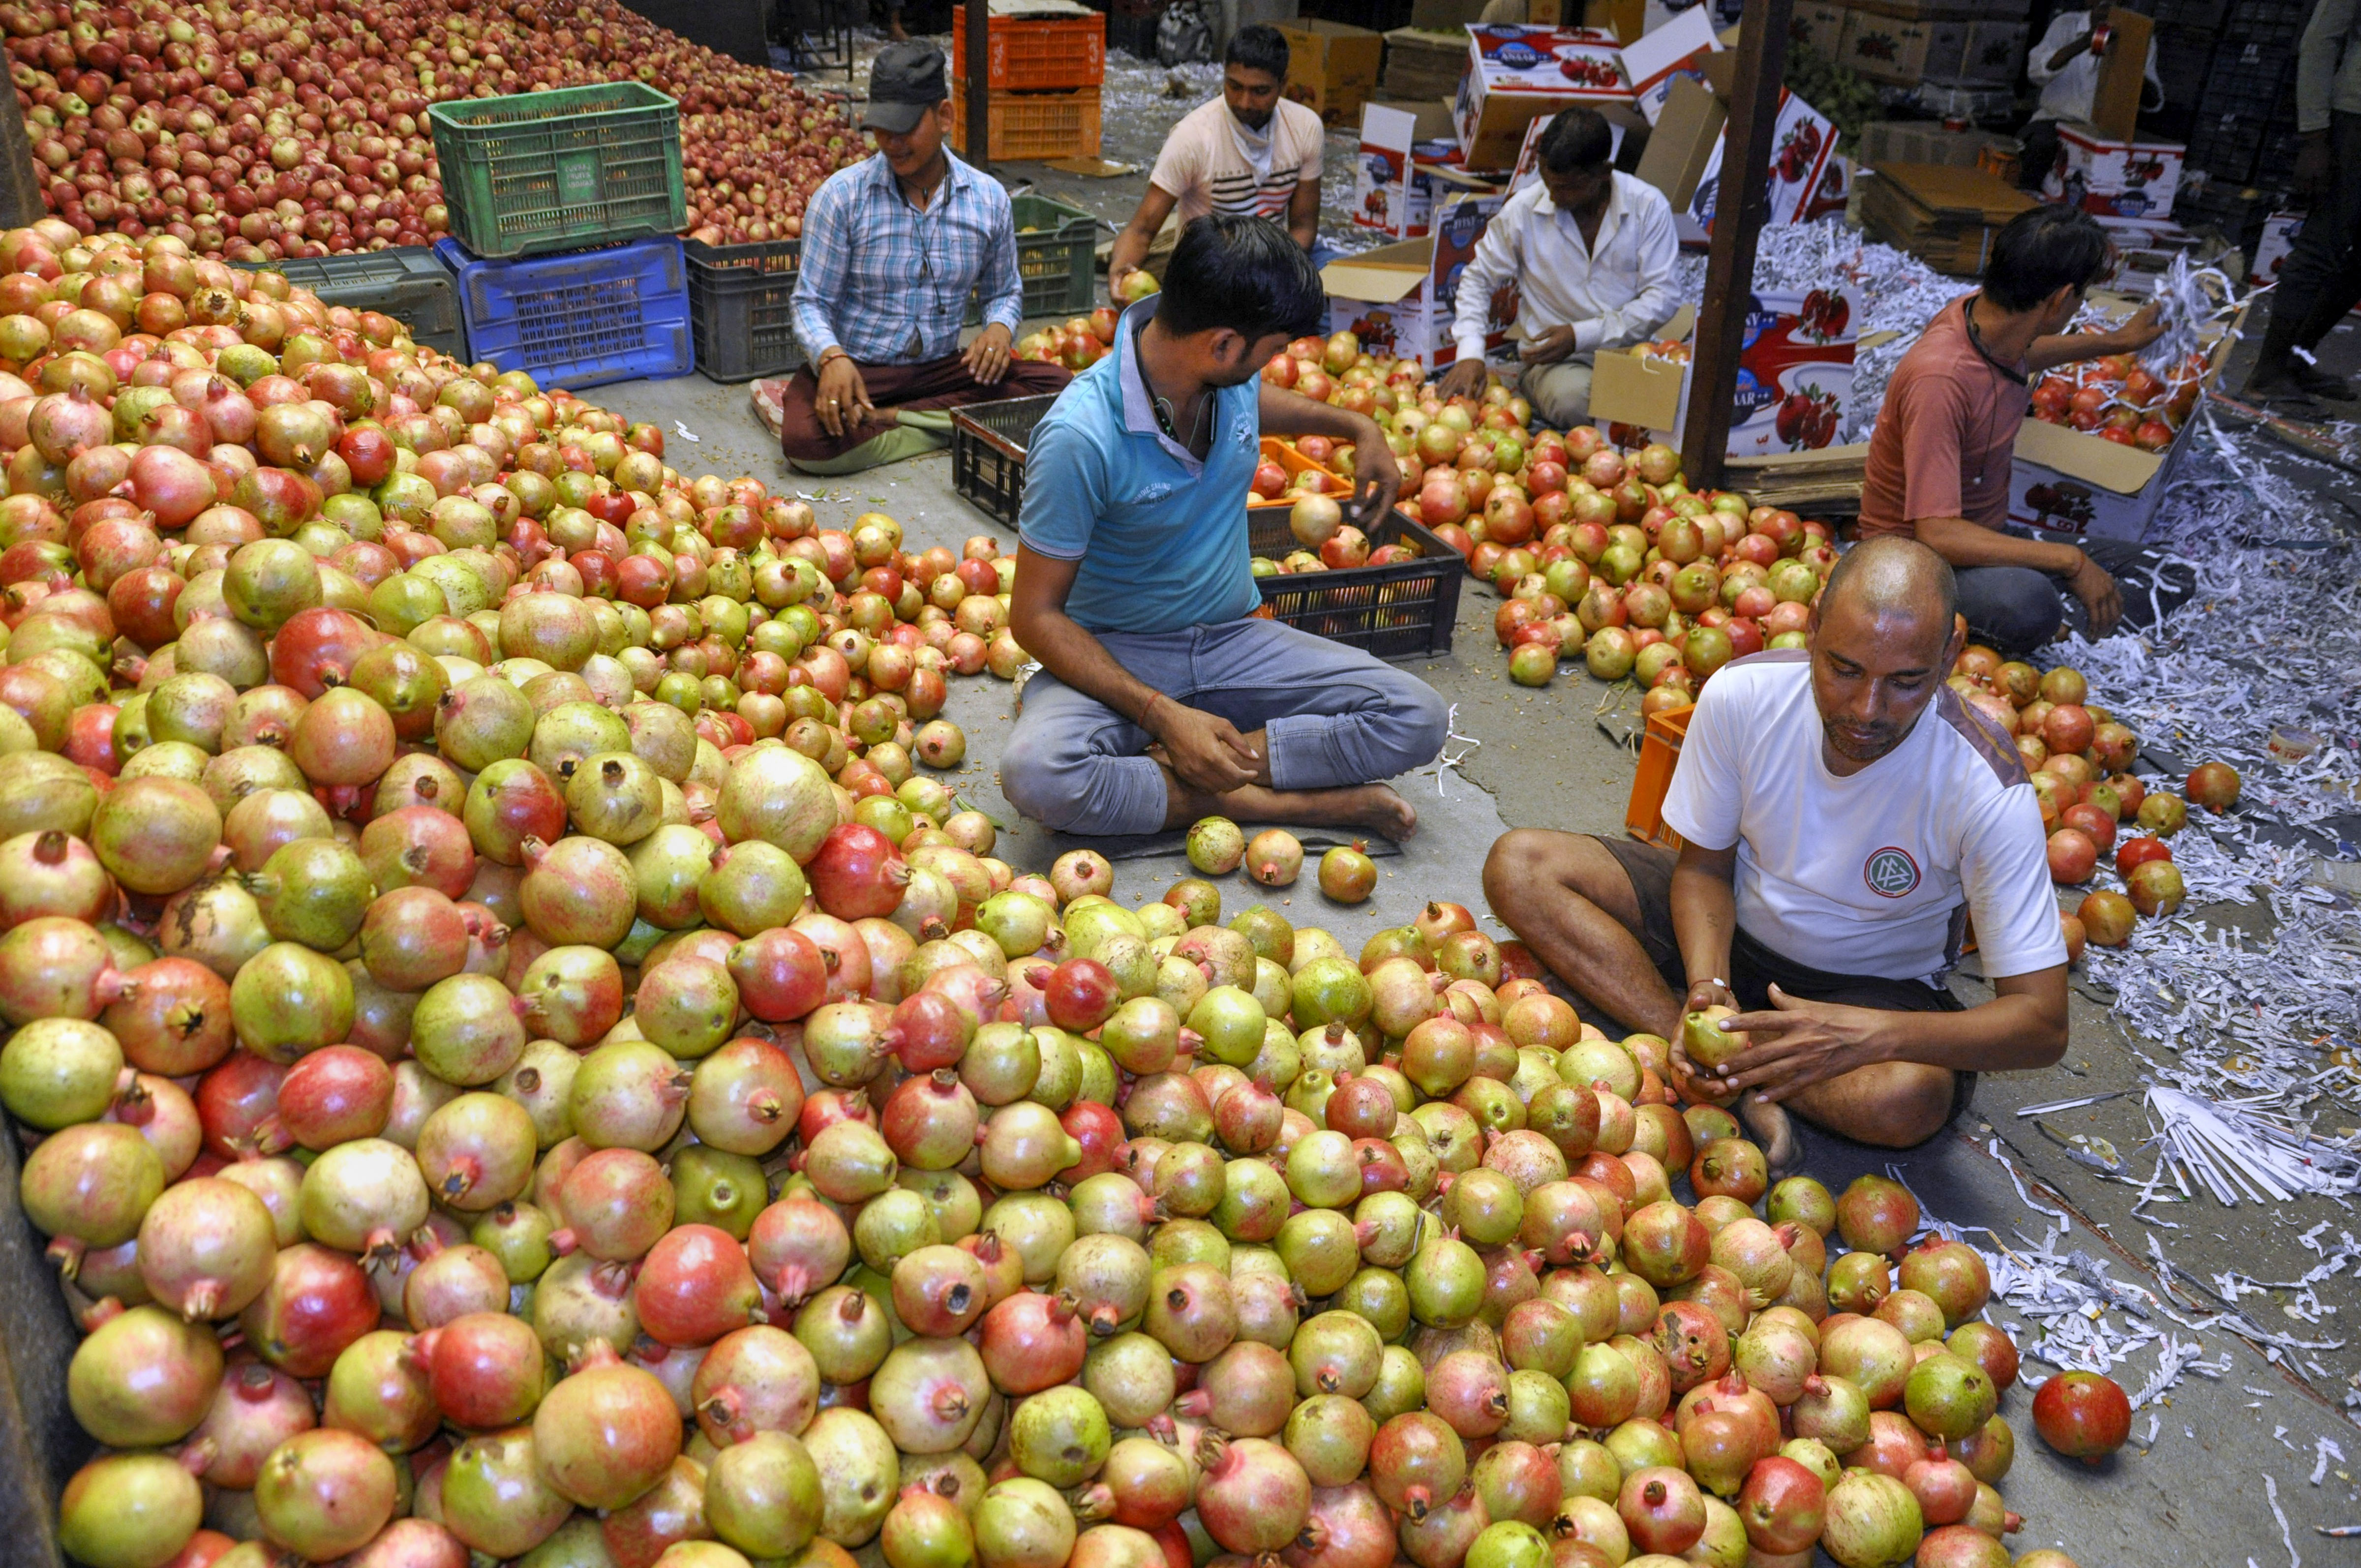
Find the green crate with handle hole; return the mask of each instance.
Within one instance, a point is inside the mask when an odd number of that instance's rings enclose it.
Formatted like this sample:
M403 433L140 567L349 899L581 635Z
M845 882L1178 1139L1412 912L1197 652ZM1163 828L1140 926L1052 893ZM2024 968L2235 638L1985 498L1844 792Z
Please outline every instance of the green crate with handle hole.
M681 230L686 221L676 101L638 82L619 82L434 104L428 113L454 236L478 258L506 258L586 247Z

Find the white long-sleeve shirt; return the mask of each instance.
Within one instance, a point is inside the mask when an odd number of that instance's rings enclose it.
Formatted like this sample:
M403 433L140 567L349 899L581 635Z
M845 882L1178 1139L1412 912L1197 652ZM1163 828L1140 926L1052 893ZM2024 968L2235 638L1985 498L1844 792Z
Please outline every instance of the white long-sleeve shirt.
M1530 338L1555 326L1572 325L1578 356L1628 345L1652 335L1678 308L1674 287L1678 242L1671 204L1656 188L1619 170L1593 246L1586 246L1578 222L1556 207L1540 181L1508 199L1487 228L1456 287L1454 335L1460 357L1480 360L1486 356L1486 319L1491 300L1501 287L1513 283L1519 291L1518 332Z
M2301 42L2295 85L2298 129L2304 133L2324 131L2331 126L2332 113L2361 114L2361 7L2353 0L2320 0Z
M2026 69L2029 81L2044 89L2033 118L2070 122L2086 122L2093 106L2102 60L2086 49L2077 53L2064 67L2052 71L2050 62L2057 53L2092 29L2092 13L2084 9L2059 12L2028 56ZM2156 43L2152 35L2145 65L2144 107L2154 109L2163 103L2161 82L2158 74Z

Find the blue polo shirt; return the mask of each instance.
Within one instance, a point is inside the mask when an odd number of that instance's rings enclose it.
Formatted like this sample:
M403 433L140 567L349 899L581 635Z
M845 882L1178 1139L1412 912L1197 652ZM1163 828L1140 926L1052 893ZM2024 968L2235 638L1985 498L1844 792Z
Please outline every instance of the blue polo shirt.
M1138 367L1132 336L1154 315L1153 297L1126 310L1110 353L1071 382L1029 438L1019 528L1023 544L1040 556L1081 563L1065 609L1077 623L1093 631L1159 633L1242 619L1261 603L1249 564L1245 506L1259 455L1259 377L1213 393L1211 445L1203 462L1161 432Z

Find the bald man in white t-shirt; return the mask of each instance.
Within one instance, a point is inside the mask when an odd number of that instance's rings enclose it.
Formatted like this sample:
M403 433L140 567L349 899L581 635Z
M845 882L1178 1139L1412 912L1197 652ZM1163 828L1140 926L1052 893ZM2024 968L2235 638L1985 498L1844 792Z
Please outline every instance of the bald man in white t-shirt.
M1663 811L1682 849L1532 829L1504 834L1488 856L1484 883L1493 909L1574 993L1627 1026L1672 1039L1683 1098L1736 1103L1777 1168L1797 1153L1782 1108L1866 1144L1900 1147L1925 1142L1967 1105L1978 1071L2039 1069L2061 1057L2067 1041L2067 959L2037 798L2014 745L1946 684L1963 642L1950 567L1924 544L1889 536L1859 544L1841 560L1812 615L1808 646L1736 660L1708 683L1693 713ZM1725 1025L1752 1042L1714 1078L1693 1072L1680 1044L1684 1014L1715 1004L1741 1009ZM1945 986L1971 915L1993 1000L1967 1007Z

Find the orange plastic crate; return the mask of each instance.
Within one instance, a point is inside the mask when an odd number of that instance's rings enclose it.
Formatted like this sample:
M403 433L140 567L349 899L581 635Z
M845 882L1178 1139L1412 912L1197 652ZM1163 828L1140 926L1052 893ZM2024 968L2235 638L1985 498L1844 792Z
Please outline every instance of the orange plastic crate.
M993 93L989 104L989 158L994 160L1040 160L1098 155L1101 145L1101 93L1096 87L1060 93ZM954 74L951 86L953 150L965 154L967 125L961 80Z
M1260 438L1260 450L1263 459L1278 461L1290 477L1317 468L1341 479L1344 488L1325 492L1342 499L1351 493L1349 480L1334 475L1334 471L1312 462L1290 443L1279 437L1265 435ZM1291 508L1298 495L1291 489L1278 498L1264 498L1249 490L1247 505L1251 509L1276 507Z
M988 81L994 91L1058 90L1102 85L1104 71L1106 16L1102 12L1084 17L991 17L988 22ZM960 83L967 81L965 6L954 5L952 75Z
M1663 821L1662 809L1695 705L1665 709L1646 718L1634 782L1627 808L1626 823L1631 838L1677 850L1684 840Z

